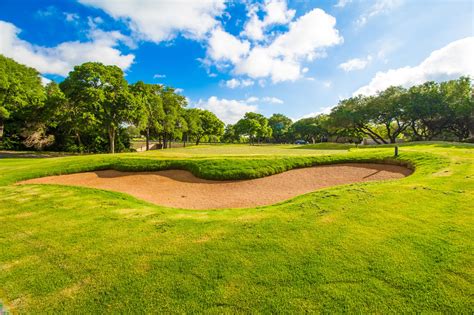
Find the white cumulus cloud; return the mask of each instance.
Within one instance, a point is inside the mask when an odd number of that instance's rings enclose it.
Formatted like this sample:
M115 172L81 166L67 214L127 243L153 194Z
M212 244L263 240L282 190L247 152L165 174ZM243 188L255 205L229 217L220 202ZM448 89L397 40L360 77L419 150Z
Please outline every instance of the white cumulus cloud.
M40 72L44 74L53 74L65 76L72 70L74 66L89 61L94 61L101 62L108 65L116 65L125 70L129 68L134 60L134 54L129 54L125 55L115 47L121 42L127 41L127 37L116 31L106 32L96 29L91 31L89 35L91 41L85 42L73 41L65 42L53 47L47 47L35 45L21 39L18 36L21 31L14 25L8 22L0 21L0 53L6 56L14 59L18 62L35 68Z
M218 62L221 61L229 61L235 63L239 62L243 56L247 54L250 49L250 43L247 41L242 41L231 34L225 31L220 27L213 30L210 37L208 41L208 45L207 54L211 59Z
M351 59L339 65L339 68L347 72L364 69L370 63L372 59L370 55L365 58L357 58Z
M303 71L302 63L305 61L311 61L320 56L324 56L324 49L338 44L342 43L343 39L335 27L336 20L333 16L326 14L322 9L314 9L290 23L288 31L277 36L271 44L267 45L258 45L251 49L248 55L240 61L234 64L234 72L241 75L247 75L253 79L260 78L270 77L273 82L292 81L301 78Z
M254 112L258 111L258 105L249 104L248 100L220 99L216 96L212 96L205 100L199 100L195 107L206 109L214 113L219 118L227 124L232 124L236 123L239 119L243 117L246 112Z
M231 79L224 82L226 83L224 83L226 87L233 89L240 87L245 88L243 87L248 87L254 85L254 81L249 79L243 79L241 80L233 78Z
M287 4L285 0L267 0L262 6L256 4L249 6L249 19L246 23L242 35L254 40L262 40L265 38L264 34L266 29L272 25L283 24L288 24L293 18L295 14L295 10L291 10L287 8ZM264 18L260 19L258 15L260 8L260 6L265 14Z
M275 104L283 104L284 102L284 101L278 98L274 97L263 97L262 100L264 103Z
M152 0L143 0L139 1L129 0L78 0L83 4L92 6L101 9L114 18L124 20L139 38L157 43L163 41L171 40L179 34L181 34L189 38L199 39L204 38L205 35L218 24L216 18L224 12L225 6L224 0L198 0L194 1L186 0L170 0L166 1Z
M253 96L249 97L246 100L247 103L255 103L260 101L261 103L270 104L283 104L284 102L284 101L276 97L272 97L268 96L260 98Z
M438 50L433 51L423 62L416 66L408 66L377 73L370 83L360 88L354 92L354 95L362 94L367 95L372 95L391 86L400 86L408 87L426 82L431 80L440 81L454 79L463 75L474 77L474 59L472 58L474 50L474 37L468 37L450 43Z

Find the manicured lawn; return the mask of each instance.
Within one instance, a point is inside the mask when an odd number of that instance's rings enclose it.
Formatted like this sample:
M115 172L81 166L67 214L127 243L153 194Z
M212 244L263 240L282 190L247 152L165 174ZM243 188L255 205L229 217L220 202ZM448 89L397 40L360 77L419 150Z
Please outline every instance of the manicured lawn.
M307 147L307 151L290 146L272 146L212 145L135 154L77 156L41 159L0 159L0 300L13 312L87 313L166 312L301 312L308 311L385 313L390 312L422 312L473 313L474 275L473 207L474 201L474 147L470 145L437 144L401 145L399 158L394 160L392 147L331 150ZM295 167L353 161L382 161L415 166L415 174L401 180L348 185L321 190L272 206L255 208L201 211L158 207L119 193L83 188L48 185L12 185L18 180L47 175L111 168L123 170L155 170L169 168L187 169L201 177L219 179L253 178L273 174Z

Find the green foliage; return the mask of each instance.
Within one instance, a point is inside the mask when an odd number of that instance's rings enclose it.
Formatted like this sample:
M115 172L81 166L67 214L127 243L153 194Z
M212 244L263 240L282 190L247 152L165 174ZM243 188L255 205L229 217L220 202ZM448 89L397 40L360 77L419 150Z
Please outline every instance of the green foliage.
M329 134L327 122L328 118L327 115L322 114L315 117L305 118L301 119L294 123L291 127L290 132L294 140L301 139L305 140L314 144L317 141L327 141Z
M213 113L207 110L194 109L198 111L199 122L198 124L199 128L197 128L195 133L196 141L196 145L198 145L203 136L214 136L219 137L223 135L224 131L224 123Z
M141 81L139 81L130 86L130 92L135 96L136 109L132 114L133 122L146 138L147 151L149 148L149 143L150 137L156 137L163 132L163 126L160 122L164 121L165 115L161 94L163 87L157 84L147 84Z
M181 116L183 107L187 106L187 102L185 97L176 93L174 89L170 87L166 87L162 90L161 95L163 106L164 114L165 114L163 118L160 122L163 127L163 131L161 132L161 136L163 140L164 147L166 148L168 143L170 144L173 139L182 136L181 125L185 120Z
M457 80L453 80L441 83L427 82L421 85L414 86L407 90L401 87L390 87L374 96L365 97L361 95L341 101L331 112L331 124L337 128L363 134L370 137L377 143L395 143L397 139L404 135L414 140L431 140L439 137L449 139L455 137L460 141L468 139L474 130L474 106L472 85L470 79L466 77L462 77Z
M197 138L199 134L201 134L203 131L201 124L200 111L202 110L195 108L191 108L189 109L185 109L182 114L184 118L186 125L186 126L183 138L184 141L188 141L194 138Z
M20 64L9 58L0 55L0 145L5 146L5 142L2 141L4 137L11 137L20 134L23 128L34 119L37 112L42 106L45 98L45 94L38 71L34 69ZM8 141L7 143L14 146L19 145L19 143Z
M443 100L450 113L450 122L447 126L453 134L461 141L468 138L470 135L474 135L474 98L473 100L474 91L469 77L462 77L458 80L453 80L440 83L440 89L443 96Z
M257 113L249 112L244 115L244 117L237 122L234 126L235 133L241 136L247 136L251 144L256 140L259 144L262 139L270 137L272 134L272 130L268 123L268 119L262 115Z
M127 122L132 122L134 117L134 113L137 109L134 97L128 90L128 84L124 77L122 70L116 66L108 66L95 62L88 62L74 68L67 78L61 83L61 87L67 97L78 103L80 107L84 109L92 121L95 121L104 128L107 133L109 141L109 149L111 153L115 153L115 144L117 131L122 123Z
M119 67L90 62L77 66L59 86L54 81L43 88L38 72L0 55L0 130L0 145L4 148L83 152L128 151L130 147L130 137L135 135L124 130L134 125L145 136L147 150L151 140L158 140L162 148L171 147L171 141L195 141L196 145L203 141L215 142L285 143L301 139L311 142L359 142L365 137L369 137L379 144L395 143L399 139L420 141L436 139L466 141L474 141L474 112L473 89L470 79L466 77L441 83L429 82L407 89L400 87L391 87L372 96L358 96L340 101L330 114L301 119L293 124L289 118L281 114L274 114L269 119L258 113L248 113L234 125L228 125L224 130L224 124L211 112L199 109L186 109L187 101L185 97L175 92L175 88L140 81L129 85Z
M268 124L272 130L272 136L275 142L280 143L289 142L289 130L292 124L292 120L286 116L282 114L273 114L268 120Z
M241 138L239 134L237 133L235 129L235 125L229 124L228 123L225 127L225 129L223 137L223 142L227 143L231 143L240 142Z
M409 117L410 125L409 133L414 140L430 140L442 133L444 129L449 123L449 113L448 109L445 105L442 94L437 83L431 81L423 84L411 87L408 91L408 94L406 100L406 110Z

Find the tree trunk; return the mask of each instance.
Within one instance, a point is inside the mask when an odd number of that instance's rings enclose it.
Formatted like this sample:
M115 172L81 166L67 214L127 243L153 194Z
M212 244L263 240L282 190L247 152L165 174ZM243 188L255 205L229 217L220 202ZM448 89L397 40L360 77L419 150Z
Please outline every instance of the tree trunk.
M410 126L411 129L414 135L414 137L415 141L419 141L424 139L427 138L430 140L426 135L424 137L417 128L415 122L412 122Z
M109 126L109 130L108 131L109 135L109 139L110 153L114 154L115 152L115 128L111 126Z
M196 138L196 146L199 145L201 138L202 137L198 136Z
M377 144L381 144L381 141L383 144L387 144L387 142L379 135L375 133L369 129L366 130L368 131L363 131L366 135L370 136Z
M75 134L78 144L79 147L82 147L82 141L79 133L76 129Z
M392 137L393 139L395 135L391 133L390 124L388 123L389 124L385 124L386 129L388 138L390 141L390 143L395 143L393 142L392 141Z
M147 152L150 148L149 144L150 136L150 131L148 127L147 126L146 133L146 150Z
M387 144L387 143L384 138L369 128L365 126L359 126L358 129L362 132L369 136L378 144L380 144L380 143L376 138L380 140L382 143Z
M0 142L4 141L3 140L4 128L4 123L1 119L0 122Z
M162 148L165 149L167 148L167 142L166 133L164 133L163 136L163 144Z
M373 141L378 144L381 144L378 139L376 139L373 135L369 134L366 134L371 138L372 138Z

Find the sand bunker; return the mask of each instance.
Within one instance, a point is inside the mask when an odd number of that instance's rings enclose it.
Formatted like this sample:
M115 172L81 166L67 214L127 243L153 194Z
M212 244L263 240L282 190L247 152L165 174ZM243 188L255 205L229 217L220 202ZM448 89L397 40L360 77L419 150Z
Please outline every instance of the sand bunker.
M377 164L361 164L357 163L321 166L290 170L286 172L258 179L231 181L217 181L201 179L196 177L188 171L176 170L171 170L151 172L124 172L109 170L39 178L20 182L20 184L57 184L89 187L122 192L159 205L181 208L194 209L206 209L250 207L273 204L303 194L327 187L358 182L401 178L413 173L408 169L400 166Z

